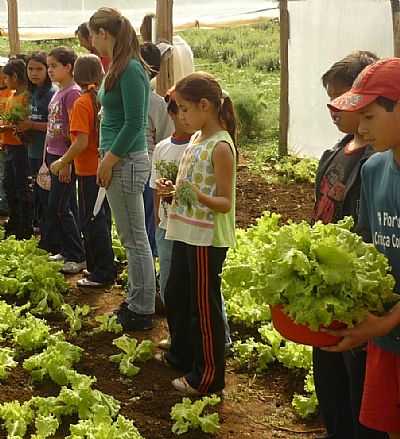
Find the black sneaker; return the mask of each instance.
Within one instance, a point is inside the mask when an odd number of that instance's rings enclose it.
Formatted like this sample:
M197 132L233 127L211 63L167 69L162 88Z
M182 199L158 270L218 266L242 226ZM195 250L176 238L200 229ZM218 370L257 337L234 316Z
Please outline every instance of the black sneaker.
M120 309L117 313L117 320L122 326L125 331L136 331L149 330L153 328L153 324L151 315L143 315L132 312L127 306Z
M118 315L124 312L124 310L128 309L128 303L125 301L120 304L119 308L115 309L112 313L118 316Z

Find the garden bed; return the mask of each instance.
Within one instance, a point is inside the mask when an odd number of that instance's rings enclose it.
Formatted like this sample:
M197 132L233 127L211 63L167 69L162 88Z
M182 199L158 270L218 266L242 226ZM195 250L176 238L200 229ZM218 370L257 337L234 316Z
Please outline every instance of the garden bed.
M311 438L321 434L321 426L317 418L305 423L294 415L290 404L293 393L301 391L304 377L279 366L272 366L268 372L260 375L241 373L234 369L232 359L228 359L226 379L227 383L225 400L218 408L221 420L221 429L215 437L220 439L265 438ZM167 439L177 437L171 431L172 422L169 414L171 407L183 398L174 390L169 382L180 374L160 364L155 360L150 360L142 366L139 374L132 379L121 376L116 365L107 360L109 356L118 352L112 344L115 334L103 333L88 336L84 331L70 341L84 348L85 352L76 369L81 373L97 377L97 388L121 401L121 414L132 419L145 439ZM311 185L290 185L266 184L262 178L251 174L243 162L238 171L238 199L237 204L238 222L241 227L251 224L264 210L279 211L285 220L290 217L296 220L309 218L312 207L313 191ZM39 385L32 385L28 374L19 365L2 385L0 402L15 400L26 401L33 395L47 396L57 394L59 388L49 381ZM113 311L123 299L123 290L115 286L112 290L81 290L73 288L65 299L72 304L89 304L92 308L92 316ZM157 315L154 330L129 334L141 340L150 338L156 342L165 337L167 333L165 318ZM62 315L58 314L49 319L52 326L61 329L66 329ZM236 338L251 334L246 328L234 326L233 333ZM189 439L200 439L212 436L195 431L182 436ZM71 277L69 283L74 284L78 277ZM7 437L2 431L0 437ZM57 437L65 437L63 432ZM67 425L62 429L68 431Z

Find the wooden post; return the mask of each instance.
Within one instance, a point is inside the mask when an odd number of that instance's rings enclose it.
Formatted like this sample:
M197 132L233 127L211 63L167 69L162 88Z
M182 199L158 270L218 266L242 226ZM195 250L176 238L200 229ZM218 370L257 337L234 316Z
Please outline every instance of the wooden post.
M393 25L393 31L394 51L394 56L396 57L400 57L400 0L391 0L392 15Z
M289 78L288 53L289 31L289 23L288 0L280 0L280 128L279 151L279 155L282 156L288 155L288 140L289 118Z
M8 0L8 34L10 50L10 55L15 55L20 52L20 43L18 27L18 4L17 0Z
M156 41L164 41L172 44L173 36L173 0L157 0L156 15L157 24L156 27ZM173 64L173 55L167 59L162 61L159 75L157 77L157 93L162 96L163 96L174 83Z

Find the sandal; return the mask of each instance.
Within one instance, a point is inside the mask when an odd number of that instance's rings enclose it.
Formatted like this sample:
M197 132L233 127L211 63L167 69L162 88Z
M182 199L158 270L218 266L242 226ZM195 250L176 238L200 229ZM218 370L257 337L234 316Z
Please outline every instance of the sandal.
M177 378L172 381L172 386L179 392L186 395L191 396L198 396L202 394L196 389L190 386L185 377L179 377L181 378Z

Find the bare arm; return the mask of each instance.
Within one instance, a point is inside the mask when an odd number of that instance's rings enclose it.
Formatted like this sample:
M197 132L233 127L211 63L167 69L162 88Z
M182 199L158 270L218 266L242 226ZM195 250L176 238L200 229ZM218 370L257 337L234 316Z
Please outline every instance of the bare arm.
M51 173L57 174L65 167L71 162L72 162L74 158L86 149L88 145L88 135L83 133L79 133L76 138L76 139L69 148L64 155L53 163L50 167Z
M47 122L41 122L33 121L29 119L27 119L17 124L17 128L18 130L23 132L32 130L33 131L37 131L46 132L47 130Z
M225 213L229 212L232 206L232 181L234 169L234 159L231 148L226 142L221 142L216 145L213 154L213 162L216 181L216 185L217 191L216 196L210 196L203 193L194 186L194 190L197 192L198 201L216 212Z
M153 192L154 214L155 222L156 226L158 226L160 222L159 212L160 202L160 196L156 189Z
M389 333L393 329L400 324L400 303L397 303L390 311L383 316L377 316L370 313L365 320L353 328L336 331L328 331L330 334L343 337L343 339L335 346L323 349L332 352L337 352L346 351L363 344L370 339L374 337L383 336Z

